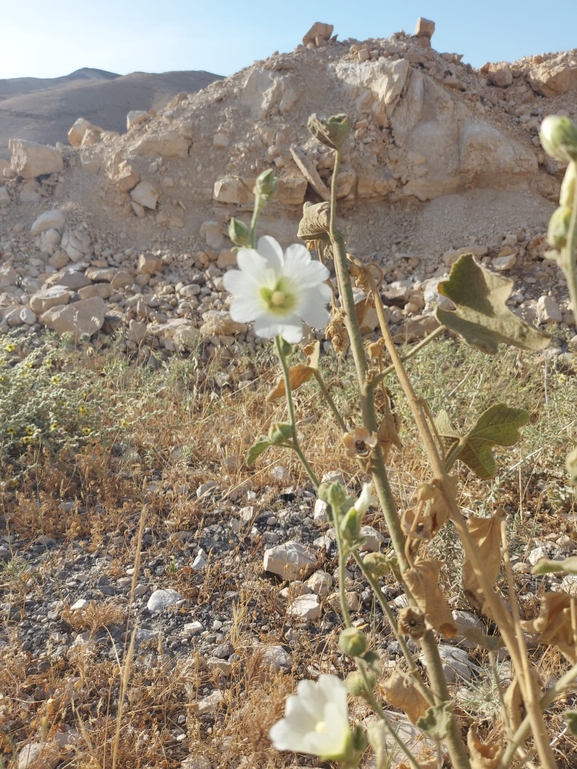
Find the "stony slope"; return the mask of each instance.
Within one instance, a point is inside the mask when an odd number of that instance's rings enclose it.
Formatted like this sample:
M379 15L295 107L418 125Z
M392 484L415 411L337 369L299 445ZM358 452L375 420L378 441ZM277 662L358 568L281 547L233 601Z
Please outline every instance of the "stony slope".
M38 148L15 143L6 187L0 191L3 260L17 273L27 270L28 285L13 288L3 301L5 322L18 323L19 312L46 281L57 285L62 268L84 273L91 285L113 281L114 270L125 272L121 291L94 287L84 294L103 298L124 324L138 320L144 338L175 316L195 329L203 325L203 314L227 309L221 274L235 261L225 232L230 216L250 217L254 177L265 168L274 168L280 179L280 195L263 217L263 228L286 243L294 239L303 202L326 198L332 171L332 156L307 135L306 120L311 113L347 112L353 125L339 179L342 228L353 253L378 260L404 311L396 322L426 306L426 281L445 272L459 250L466 247L494 268L528 281L514 300L529 316L535 312L535 300L552 293L555 320L570 322L555 268L542 261L545 225L552 211L562 172L540 149L537 126L547 113L563 111L575 117L577 61L575 51L485 66L481 71L462 63L459 54L436 52L425 40L400 33L385 40L332 42L324 46L299 46L292 54L277 54L196 93L173 99L164 110L131 116L131 129L121 137L84 126L74 148L55 150L48 165L41 165ZM26 322L54 325L40 300ZM30 226L45 209L59 209L58 224ZM158 261L141 270L139 258L150 252ZM61 299L65 304L78 298L73 294Z
M10 138L16 137L47 144L66 141L66 135L71 125L79 115L111 131L126 131L126 113L134 109L161 109L172 96L183 91L191 93L203 88L219 76L201 71L170 72L158 74L136 72L123 77L98 70L84 69L62 78L46 79L27 78L0 81L0 157L9 158L8 142Z

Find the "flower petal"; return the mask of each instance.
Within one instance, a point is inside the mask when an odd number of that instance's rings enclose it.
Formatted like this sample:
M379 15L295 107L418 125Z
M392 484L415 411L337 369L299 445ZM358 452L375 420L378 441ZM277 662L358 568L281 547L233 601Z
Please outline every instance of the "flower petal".
M278 242L270 236L264 236L258 239L258 253L268 262L267 266L272 268L278 276L283 273L284 261L284 257L282 249Z
M254 331L256 335L265 338L272 338L280 334L289 344L295 344L301 341L303 335L302 322L298 316L294 315L280 318L264 313L256 317L254 323Z
M330 299L330 289L323 284L314 288L306 289L303 293L299 307L299 315L308 325L314 328L325 328L329 322L330 314L326 308L326 304ZM327 297L325 292L320 290L324 288L328 291L329 296Z
M305 288L322 284L329 276L329 270L319 261L313 261L307 249L303 246L299 244L290 245L285 254L285 259L284 274L298 282L298 284Z
M254 249L242 248L237 253L237 263L242 273L254 282L261 285L266 281L267 271L269 266L265 258Z

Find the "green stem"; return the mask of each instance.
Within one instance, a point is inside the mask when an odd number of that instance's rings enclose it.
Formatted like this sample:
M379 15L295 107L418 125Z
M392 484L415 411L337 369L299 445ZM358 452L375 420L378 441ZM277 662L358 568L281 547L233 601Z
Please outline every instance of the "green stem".
M255 205L251 221L249 234L250 238L250 244L251 248L256 248L256 233L257 225L260 214L266 203L266 201L259 195L255 195Z
M409 673L414 680L420 692L431 706L436 704L432 693L425 684L420 674L419 669L414 661L413 657L405 642L403 634L399 632L397 623L393 613L385 597L379 584L378 579L367 570L360 556L357 551L353 551L353 555L357 564L370 585L391 627L409 668Z
M342 431L347 433L347 427L331 395L327 388L322 376L316 368L314 371L314 375L324 397L332 411Z
M446 331L446 327L440 326L423 339L423 340L413 347L404 355L400 357L401 362L405 362L409 360L436 338ZM388 376L395 371L395 366L392 364L375 376L370 385L373 389Z
M339 564L338 568L339 576L339 597L344 623L346 628L350 628L352 624L350 615L346 599L346 587L345 582L346 578L345 574L346 570L346 558L344 550L343 542L340 530L340 521L338 516L333 509L333 514L338 552L338 558Z
M567 242L565 249L563 249L563 257L562 266L568 283L568 287L573 309L574 318L577 318L577 185L576 183L572 206L572 212L570 220ZM571 161L571 162L577 166L577 161Z
M296 422L292 392L290 384L290 375L287 361L283 352L282 343L282 338L280 335L275 338L276 349L282 366L286 397L292 434L293 447L316 489L319 485L319 481L309 464L300 446L296 426Z

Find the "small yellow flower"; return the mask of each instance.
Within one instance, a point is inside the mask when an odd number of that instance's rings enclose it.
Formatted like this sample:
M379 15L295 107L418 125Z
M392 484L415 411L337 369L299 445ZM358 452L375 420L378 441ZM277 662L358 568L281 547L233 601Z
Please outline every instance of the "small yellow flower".
M126 419L122 419L120 423L120 426L123 428L127 428L129 425L128 421Z
M91 429L89 427L85 427L84 429L83 427L83 432L85 435L89 435L91 433Z
M21 440L22 444L29 444L33 442L33 437L31 436L24 436Z
M55 422L53 423L51 423L50 428L51 431L54 431L58 429L59 428L59 424Z
M60 381L60 376L56 375L51 378L51 382L54 384L58 384Z
M9 353L16 351L16 345L12 343L10 343L6 345L4 349L8 352L11 352Z
M15 428L11 427L10 427L8 428L7 429L7 433L10 435L15 435L16 433L16 432Z
M377 437L376 433L371 433L365 428L356 428L352 431L345 434L342 439L346 449L347 456L352 457L367 457L377 444Z
M79 413L83 415L87 414L87 410L86 406L82 405L80 405L78 409Z
M35 426L30 425L26 427L26 432L28 435L32 435L34 434L36 430Z

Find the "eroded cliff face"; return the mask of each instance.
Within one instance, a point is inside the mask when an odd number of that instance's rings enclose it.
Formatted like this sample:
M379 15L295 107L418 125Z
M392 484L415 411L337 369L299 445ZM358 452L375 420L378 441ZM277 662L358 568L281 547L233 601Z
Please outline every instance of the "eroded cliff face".
M403 290L404 304L396 298L406 317L424 310L425 283L443 274L459 252L470 250L496 270L542 274L541 295L556 281L556 272L543 263L544 229L554 204L563 170L541 150L537 130L544 115L562 111L576 118L577 60L574 52L487 65L478 71L463 63L459 54L435 52L427 35L408 36L402 33L385 40L338 42L318 37L289 54L277 54L194 94L179 93L161 112L129 112L126 132L121 136L80 118L69 132L70 145L46 148L19 140L12 141L12 158L1 170L5 186L0 187L0 250L7 275L1 279L7 294L0 304L10 308L12 323L20 322L19 306L33 310L25 322L35 325L46 310L44 299L31 307L30 297L61 280L65 272L81 273L90 283L82 286L86 299L101 299L102 328L109 309L121 315L121 323L135 322L160 326L174 316L197 328L206 312L227 313L221 275L236 262L225 230L230 217L250 218L255 176L272 167L279 178L279 195L262 216L262 229L286 244L294 241L303 202L327 199L333 171L333 153L311 138L305 125L310 114L347 113L352 126L338 179L340 223L350 249L361 258L377 259L394 290ZM48 211L57 211L59 226L38 226L38 216Z

